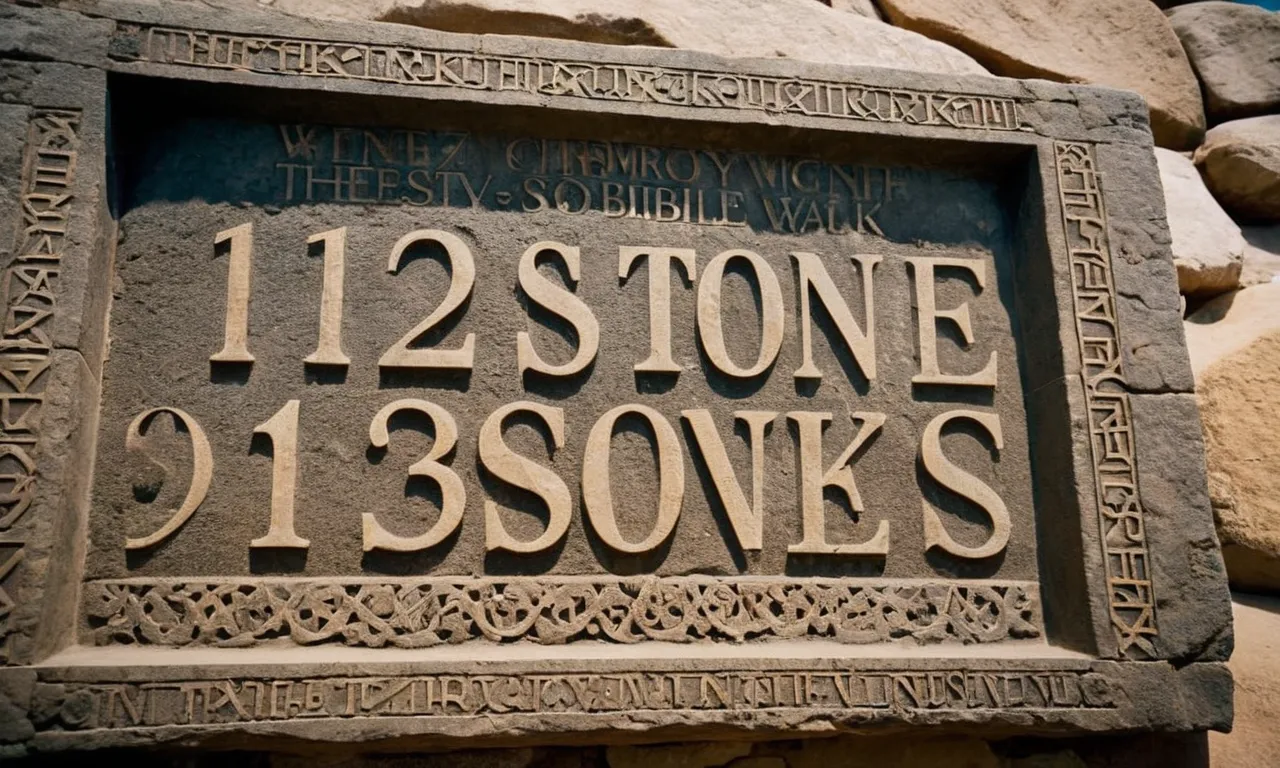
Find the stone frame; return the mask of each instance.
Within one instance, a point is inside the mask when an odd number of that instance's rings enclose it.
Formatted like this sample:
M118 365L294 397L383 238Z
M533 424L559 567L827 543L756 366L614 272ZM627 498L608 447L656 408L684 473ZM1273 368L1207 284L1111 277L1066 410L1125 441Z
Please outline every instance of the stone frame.
M0 750L21 751L243 739L383 742L380 747L658 740L926 724L992 733L1047 734L1094 731L1224 729L1230 725L1230 602L1205 487L1203 450L1145 104L1133 94L1088 87L763 60L726 60L694 52L610 47L539 39L454 35L388 25L342 24L112 3L85 15L52 9L0 8L0 48L23 56L0 60L0 221L19 224L15 249L4 257L5 326L0 331L0 452L26 469L0 499L0 603L5 669L0 672ZM1048 516L1037 498L1046 633L1057 647L1042 655L947 645L948 654L827 655L802 645L697 646L682 654L590 650L576 657L504 656L467 646L412 660L364 649L265 650L244 662L233 647L156 653L145 648L77 646L83 556L110 288L114 235L107 181L108 76L218 83L218 87L448 105L452 109L548 110L586 120L659 122L675 133L713 123L765 134L883 143L889 153L930 139L941 163L999 156L1026 173L1021 236L1031 258L1019 284L1055 297L1056 312L1041 312L1023 334L1062 342L1027 352L1028 413L1067 436L1034 460L1044 495L1076 514Z

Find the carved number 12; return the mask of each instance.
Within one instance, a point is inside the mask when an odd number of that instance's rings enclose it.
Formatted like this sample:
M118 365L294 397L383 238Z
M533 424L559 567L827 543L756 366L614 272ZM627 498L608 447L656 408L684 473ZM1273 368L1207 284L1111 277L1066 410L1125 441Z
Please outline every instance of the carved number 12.
M465 304L474 287L475 275L474 259L467 245L454 235L438 230L417 230L402 237L393 247L388 264L388 272L396 274L403 254L410 246L423 242L433 242L443 246L448 259L451 278L449 290L440 305L382 355L378 366L385 368L436 368L469 369L473 366L475 335L467 334L462 347L455 350L435 350L411 348L411 344ZM248 327L253 245L253 226L250 222L216 233L214 245L229 242L227 293L223 348L209 358L211 362L252 363L255 359L248 349ZM307 240L308 244L322 243L324 254L323 286L317 349L304 359L305 364L346 367L351 361L342 349L341 333L347 228L343 227L311 235Z

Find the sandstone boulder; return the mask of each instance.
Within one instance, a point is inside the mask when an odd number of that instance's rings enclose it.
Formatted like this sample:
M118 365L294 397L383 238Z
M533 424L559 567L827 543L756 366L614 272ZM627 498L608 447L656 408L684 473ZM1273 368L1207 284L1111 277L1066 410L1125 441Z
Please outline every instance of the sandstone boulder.
M1280 429L1274 428L1280 408L1280 282L1248 288L1213 300L1191 316L1185 326L1203 424L1211 501L1231 585L1240 590L1280 591L1280 475L1275 458L1280 455Z
M1257 768L1280 765L1280 730L1274 726L1280 718L1280 600L1252 595L1237 594L1233 603L1235 650L1228 665L1234 678L1235 719L1231 734L1209 733L1211 764L1213 768Z
M1202 84L1207 115L1211 123L1280 111L1280 13L1243 3L1214 1L1193 3L1172 9L1168 16Z
M1241 228L1246 243L1241 276L1241 286L1247 286L1280 281L1280 224L1245 226Z
M1186 296L1209 297L1238 288L1246 244L1239 228L1218 204L1205 186L1193 163L1179 153L1157 148L1156 152L1172 237L1172 247L1180 292Z
M1098 84L1135 91L1149 101L1153 134L1158 145L1179 150L1193 149L1203 137L1205 121L1199 83L1167 18L1151 0L971 0L879 0L890 21L956 47L974 57L996 75Z
M883 18L873 0L823 0L824 4L836 9L860 14L869 18L878 19Z
M624 4L611 0L333 0L275 0L274 9L299 16L394 22L447 31L481 34L515 34L617 44L664 46L700 50L731 57L778 57L837 64L888 67L954 74L988 74L976 61L953 47L865 16L806 0L650 0Z
M1205 142L1195 153L1195 162L1204 176L1208 187L1227 210L1244 218L1280 221L1280 114L1232 121L1215 127L1207 134Z

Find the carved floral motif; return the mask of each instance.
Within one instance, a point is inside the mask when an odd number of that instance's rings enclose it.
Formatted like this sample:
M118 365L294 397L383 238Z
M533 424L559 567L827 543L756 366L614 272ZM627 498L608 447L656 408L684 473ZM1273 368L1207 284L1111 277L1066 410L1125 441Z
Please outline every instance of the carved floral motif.
M394 583L378 582L263 581L222 583L167 581L92 582L86 586L86 609L95 644L138 643L176 646L198 644L241 646L285 636L302 645L339 641L353 646L414 648L476 640L502 641L525 640L547 645L592 639L628 643L650 640L678 642L816 637L857 644L908 638L920 643L951 641L982 643L1040 636L1042 622L1038 588L1033 583L915 583L864 585L826 581L674 579L640 578L628 580L528 579L439 580Z

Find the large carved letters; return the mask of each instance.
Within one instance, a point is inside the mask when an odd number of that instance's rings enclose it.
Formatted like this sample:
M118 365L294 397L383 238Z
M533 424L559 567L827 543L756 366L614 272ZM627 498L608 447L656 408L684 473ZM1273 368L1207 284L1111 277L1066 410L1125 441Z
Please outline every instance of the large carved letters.
M1005 504L998 494L987 485L950 462L942 451L941 432L950 421L965 419L981 425L991 437L997 452L1004 447L1003 436L998 415L969 410L953 410L935 417L925 428L920 447L921 459L926 471L942 486L979 506L991 520L992 530L987 540L979 546L964 546L955 541L942 524L938 512L927 500L923 501L925 544L926 548L938 547L952 555L972 559L979 559L991 557L1003 551L1008 543L1011 531L1011 520Z
M545 375L566 376L577 374L589 366L596 357L600 339L599 324L588 305L572 293L554 284L538 271L536 260L544 252L557 254L563 260L570 280L576 283L580 278L580 253L579 248L549 241L537 243L529 247L522 256L519 267L519 282L521 287L534 302L566 320L572 327L578 339L578 349L573 359L561 365L548 364L538 355L527 332L517 334L517 365L521 373L532 370Z
M616 407L599 418L588 436L583 464L582 487L586 514L596 532L607 545L620 552L631 554L644 554L656 548L672 534L679 516L685 491L683 450L673 428L660 413L644 405L629 404ZM610 482L610 460L613 430L618 419L628 414L636 414L645 419L654 433L658 466L657 518L651 531L641 542L633 543L624 539L618 527Z
M435 546L451 535L461 522L466 502L466 491L461 479L454 470L438 461L453 451L458 437L458 429L452 416L441 407L425 400L406 398L388 404L375 415L369 429L370 444L378 448L387 448L389 443L388 422L391 416L400 410L412 410L422 413L432 421L436 434L434 442L428 454L408 468L409 476L429 477L439 485L442 497L440 516L433 526L418 536L408 537L396 535L383 528L372 513L362 513L363 535L363 547L365 551L380 549L397 552L411 552Z
M211 356L210 362L251 363L256 359L247 348L253 243L253 224L249 222L220 232L215 235L215 245L229 242L229 252L224 343L222 349Z
M798 321L801 329L803 363L794 373L796 379L822 379L822 373L814 363L812 355L810 293L816 294L824 308L832 317L848 348L868 381L875 381L877 372L876 361L873 279L874 268L883 260L879 255L856 255L851 258L859 267L862 279L867 328L864 333L852 316L847 305L818 256L812 253L794 252L790 255L797 265L797 277L800 308Z
M708 356L716 368L727 375L739 378L749 378L762 374L772 366L780 351L783 338L784 315L781 290L776 276L765 260L755 253L745 250L730 250L716 256L704 267L697 297L697 325L699 337ZM721 301L722 285L725 268L734 259L745 261L750 267L760 291L761 331L760 350L754 363L745 368L739 366L730 358L725 346Z
M993 351L984 367L979 371L969 374L944 374L939 367L937 344L937 320L942 319L950 321L958 328L966 345L972 345L974 341L968 303L963 303L951 310L937 309L935 294L935 269L941 267L965 270L973 274L980 292L985 286L985 264L979 260L941 257L909 257L905 260L911 265L915 274L915 291L919 330L920 373L912 378L913 383L921 384L964 385L995 387L997 383L997 353Z
M501 549L521 553L539 552L553 546L565 536L571 520L572 501L567 485L555 472L511 451L504 442L502 434L503 422L507 417L519 413L535 414L550 430L553 451L564 447L564 410L525 401L511 404L492 413L481 428L479 439L479 456L486 469L502 480L539 496L548 508L548 521L544 532L532 541L520 541L511 536L504 527L497 502L489 499L485 501L486 548L490 550Z
M394 246L388 261L387 272L396 273L407 249L417 243L433 242L442 246L447 254L451 276L450 288L441 304L422 321L383 354L378 365L384 368L428 368L471 369L474 361L475 333L467 333L461 348L451 350L411 349L411 344L462 306L470 296L474 286L476 275L475 263L469 247L458 236L439 230L417 230L402 237Z
M273 460L270 527L266 535L252 541L249 546L257 548L294 548L305 549L309 547L309 541L298 536L294 531L294 509L298 470L298 429L300 401L295 399L289 401L269 420L255 427L254 434L264 434L270 437L273 449Z
M763 515L764 449L765 431L777 416L777 412L759 411L737 411L734 418L748 424L752 463L752 501L748 505L711 415L707 409L684 410L681 415L689 424L695 439L695 444L708 468L718 496L725 509L740 546L745 550L758 550L762 548Z
M193 453L191 482L183 501L165 524L151 534L143 537L126 539L125 549L143 549L156 545L170 536L184 524L203 502L211 482L213 469L213 459L208 439L200 425L189 415L180 409L168 407L152 408L138 415L129 426L126 436L126 449L132 451L142 450L143 427L149 424L156 415L163 412L170 413L188 432Z
M682 265L690 282L696 281L696 253L693 249L650 247L620 246L619 251L619 280L625 280L630 275L633 265L638 258L646 258L648 263L649 316L651 354L643 361L635 365L634 370L642 372L661 373L678 373L683 369L672 359L671 340L670 296L671 268L673 260Z
M855 512L864 513L865 508L849 465L855 455L885 424L885 414L860 412L849 415L860 426L855 437L830 467L824 469L822 443L823 431L833 414L797 411L786 414L796 425L799 442L800 486L803 538L801 542L788 547L788 552L798 554L884 556L889 553L890 521L881 520L872 538L860 544L831 544L826 541L823 492L828 487L839 489L846 497Z

